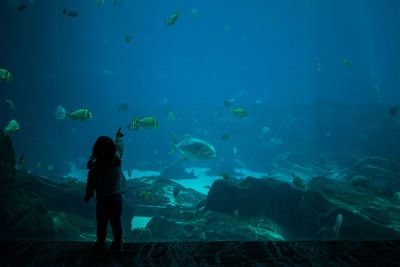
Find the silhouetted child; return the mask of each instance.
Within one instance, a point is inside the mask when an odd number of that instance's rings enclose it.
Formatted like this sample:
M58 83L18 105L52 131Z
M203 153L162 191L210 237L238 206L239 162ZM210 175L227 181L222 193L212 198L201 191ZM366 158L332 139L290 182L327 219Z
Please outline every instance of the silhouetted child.
M117 133L115 143L111 138L104 136L100 136L94 145L91 157L87 164L89 170L85 196L84 200L87 204L94 195L94 190L96 193L97 205L96 209L97 227L97 237L96 248L103 250L107 232L107 227L109 219L113 232L114 240L111 246L112 251L121 251L122 239L122 228L121 224L122 204L122 192L123 194L126 181L121 169L121 160L123 152L123 135L120 128Z

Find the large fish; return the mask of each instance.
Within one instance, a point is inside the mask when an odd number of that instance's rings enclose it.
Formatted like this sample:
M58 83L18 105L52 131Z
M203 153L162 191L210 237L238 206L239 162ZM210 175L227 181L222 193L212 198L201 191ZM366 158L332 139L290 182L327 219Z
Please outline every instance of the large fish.
M214 147L210 144L205 141L188 136L183 140L177 143L175 135L171 131L170 133L174 140L174 145L172 151L169 153L172 153L177 150L179 151L182 156L186 159L205 160L211 159L216 157L216 152Z

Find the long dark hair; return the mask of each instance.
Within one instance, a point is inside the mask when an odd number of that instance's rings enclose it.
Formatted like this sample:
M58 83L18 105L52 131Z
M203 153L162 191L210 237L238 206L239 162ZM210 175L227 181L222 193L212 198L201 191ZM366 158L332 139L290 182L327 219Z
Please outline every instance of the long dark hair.
M99 162L105 165L114 166L121 166L121 160L115 156L116 152L116 145L112 139L106 136L100 136L96 141L94 145L92 150L92 154L87 164L87 168L90 169L93 167L95 162Z

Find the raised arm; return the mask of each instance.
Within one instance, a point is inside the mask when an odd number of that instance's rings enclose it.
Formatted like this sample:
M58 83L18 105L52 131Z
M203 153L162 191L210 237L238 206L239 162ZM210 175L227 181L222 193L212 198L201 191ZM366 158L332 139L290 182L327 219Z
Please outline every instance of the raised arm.
M122 140L123 135L121 131L121 128L119 128L118 132L117 132L115 141L117 150L116 155L118 157L121 159L122 159L123 151L124 151L124 147L123 138Z

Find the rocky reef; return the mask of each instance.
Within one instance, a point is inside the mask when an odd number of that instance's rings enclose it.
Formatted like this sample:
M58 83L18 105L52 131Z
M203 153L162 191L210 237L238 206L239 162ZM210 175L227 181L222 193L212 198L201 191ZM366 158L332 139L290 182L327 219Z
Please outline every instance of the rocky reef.
M206 195L184 187L164 177L155 176L132 179L128 181L123 206L124 242L192 241L266 241L303 240L388 240L400 238L400 200L398 196L388 191L377 190L376 187L321 177L312 178L300 191L294 184L270 178L257 179L250 177L243 180L220 179L215 181ZM28 239L51 240L94 241L96 237L95 200L86 205L83 201L85 184L72 178L57 182L30 174L24 169L14 170L15 157L10 139L0 131L1 180L0 187L1 215L0 227L4 230L1 239L6 240ZM359 161L353 171L359 175L368 175L363 170L372 164L370 158L363 166ZM111 230L107 240L112 240Z

